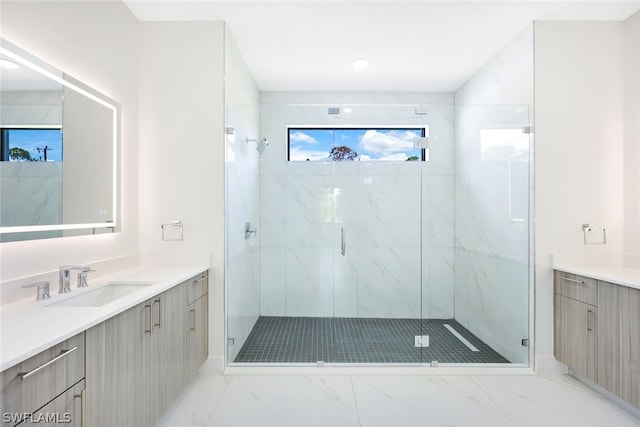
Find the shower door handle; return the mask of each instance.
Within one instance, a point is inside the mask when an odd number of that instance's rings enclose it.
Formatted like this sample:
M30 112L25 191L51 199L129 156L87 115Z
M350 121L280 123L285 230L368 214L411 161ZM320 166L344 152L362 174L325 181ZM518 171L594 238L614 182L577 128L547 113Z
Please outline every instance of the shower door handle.
M345 231L343 226L341 229L341 253L344 257L346 253L346 248Z

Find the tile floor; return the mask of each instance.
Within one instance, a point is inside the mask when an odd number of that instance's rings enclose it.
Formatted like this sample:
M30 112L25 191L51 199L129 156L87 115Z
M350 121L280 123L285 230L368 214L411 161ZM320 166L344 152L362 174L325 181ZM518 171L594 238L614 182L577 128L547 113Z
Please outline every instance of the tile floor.
M640 426L640 420L568 376L504 375L224 375L210 373L200 373L159 422L158 427L223 426L394 426L536 426L609 427Z
M354 363L358 364L377 363L428 363L434 361L441 363L509 363L507 360L453 319L409 319L298 317L276 317L260 316L234 361L244 363L314 363L321 361L332 363ZM478 351L473 351L451 333L444 325L449 325L475 346ZM415 335L429 335L429 347L415 348Z

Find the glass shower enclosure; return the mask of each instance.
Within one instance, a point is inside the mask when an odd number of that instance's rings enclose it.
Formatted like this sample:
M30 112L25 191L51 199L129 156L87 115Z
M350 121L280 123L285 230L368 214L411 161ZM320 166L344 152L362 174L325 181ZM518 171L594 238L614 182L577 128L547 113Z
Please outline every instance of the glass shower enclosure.
M486 107L415 104L262 104L259 109L259 128L244 131L236 126L234 138L227 138L227 362L229 366L282 365L407 365L412 366L460 364L527 365L529 350L521 345L528 337L529 271L529 161L528 109L524 107ZM240 123L247 114L255 114L255 106L232 105L227 110L228 125ZM257 141L266 138L270 145L261 153L256 150Z

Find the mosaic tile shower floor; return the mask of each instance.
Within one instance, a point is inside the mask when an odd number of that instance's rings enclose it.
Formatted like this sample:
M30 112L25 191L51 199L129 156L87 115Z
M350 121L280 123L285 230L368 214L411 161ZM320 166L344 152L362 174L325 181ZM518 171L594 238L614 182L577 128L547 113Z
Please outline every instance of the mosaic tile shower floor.
M345 364L405 364L428 363L435 361L439 363L510 363L507 360L453 319L391 319L369 318L285 317L260 317L234 361L238 363L316 363L320 361L328 363ZM415 347L415 335L429 335L429 347ZM444 326L448 324L479 351L473 351Z

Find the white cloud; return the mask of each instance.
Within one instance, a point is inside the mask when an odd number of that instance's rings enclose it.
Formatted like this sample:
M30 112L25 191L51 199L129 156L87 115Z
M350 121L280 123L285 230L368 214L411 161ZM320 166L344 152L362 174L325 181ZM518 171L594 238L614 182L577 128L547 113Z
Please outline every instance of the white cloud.
M300 147L290 147L289 158L292 161L306 161L307 159L310 161L319 161L328 159L328 153L325 151L318 151L301 149Z
M389 154L382 156L381 156L380 160L393 161L406 161L408 158L407 154L403 152L404 153L399 153Z
M408 157L405 153L391 153L393 154L389 154L383 155L377 158L372 158L368 155L364 155L360 156L360 160L363 161L405 161L409 158Z
M416 131L392 131L384 133L381 133L375 130L367 130L360 140L360 147L367 151L377 154L386 155L400 151L410 150L414 149L414 139L420 136Z
M316 139L309 135L305 133L298 131L291 134L290 135L290 143L296 143L313 144L317 144L318 142Z

